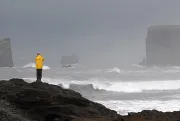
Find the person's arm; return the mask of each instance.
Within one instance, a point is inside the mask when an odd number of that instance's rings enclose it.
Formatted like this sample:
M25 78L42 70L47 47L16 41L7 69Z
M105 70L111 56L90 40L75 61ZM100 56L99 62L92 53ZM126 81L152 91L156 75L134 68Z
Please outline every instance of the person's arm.
M42 61L44 61L44 57L42 57Z

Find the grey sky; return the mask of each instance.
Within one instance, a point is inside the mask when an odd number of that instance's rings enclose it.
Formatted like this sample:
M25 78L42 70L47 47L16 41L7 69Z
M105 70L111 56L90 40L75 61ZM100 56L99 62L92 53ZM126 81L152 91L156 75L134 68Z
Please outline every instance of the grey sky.
M13 54L15 61L19 61L20 58L24 58L24 62L27 63L33 61L36 52L42 52L49 64L55 63L58 64L62 55L71 54L75 53L81 57L81 62L93 65L98 65L96 64L118 66L126 64L126 65L136 63L144 57L145 53L145 42L147 27L151 25L164 24L180 24L180 0L0 0L0 36L8 36L11 38L13 50Z

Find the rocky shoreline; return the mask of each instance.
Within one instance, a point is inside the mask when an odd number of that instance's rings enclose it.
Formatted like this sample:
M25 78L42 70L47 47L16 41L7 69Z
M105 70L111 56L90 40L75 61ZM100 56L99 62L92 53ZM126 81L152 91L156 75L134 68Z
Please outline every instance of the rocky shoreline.
M69 89L64 89L59 86L47 84L48 83L37 83L35 82L31 83L27 83L21 79L12 79L8 81L4 80L0 81L0 121L180 121L180 111L170 112L165 113L154 110L150 111L143 111L139 113L131 113L127 116L122 116L100 104L91 101L83 97L81 94Z

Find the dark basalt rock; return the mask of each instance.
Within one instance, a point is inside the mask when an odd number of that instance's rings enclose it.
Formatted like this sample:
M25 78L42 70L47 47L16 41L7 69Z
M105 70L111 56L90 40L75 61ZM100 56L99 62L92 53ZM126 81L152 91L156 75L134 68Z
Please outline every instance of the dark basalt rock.
M70 121L82 119L99 121L97 120L100 118L106 121L108 118L108 121L114 121L118 120L122 117L119 115L114 111L110 110L106 108L102 105L83 98L81 94L76 92L72 90L64 89L59 86L47 84L48 83L35 83L37 82L30 83L26 83L24 80L20 79L12 79L8 81L0 81L0 98L8 102L13 106L15 110L20 110L20 112L24 112L21 115L26 118L30 120L45 121ZM18 119L21 121L21 118ZM9 120L7 119L7 121L11 121Z
M129 113L128 116L124 116L125 121L180 121L180 113L179 111L169 112L165 112L165 113L160 111L154 110L144 110L144 111L137 113Z

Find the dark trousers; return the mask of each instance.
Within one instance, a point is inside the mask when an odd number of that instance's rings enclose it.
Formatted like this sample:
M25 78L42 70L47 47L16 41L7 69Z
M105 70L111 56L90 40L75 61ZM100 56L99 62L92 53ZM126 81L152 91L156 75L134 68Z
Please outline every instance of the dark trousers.
M36 69L36 73L37 81L40 82L41 82L42 76L42 69Z

